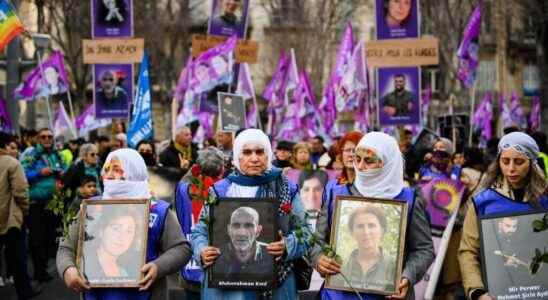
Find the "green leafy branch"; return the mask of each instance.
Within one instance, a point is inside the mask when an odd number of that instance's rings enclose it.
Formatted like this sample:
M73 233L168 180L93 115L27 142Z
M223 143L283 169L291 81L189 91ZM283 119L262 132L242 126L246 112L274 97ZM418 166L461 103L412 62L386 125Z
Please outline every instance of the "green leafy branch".
M548 264L548 252L546 248L542 250L535 248L535 255L532 260L529 268L532 274L536 274L541 267L541 263ZM543 216L543 219L535 220L532 223L533 231L536 233L548 230L548 213Z
M53 197L49 202L45 208L49 210L56 216L61 218L63 233L63 237L68 237L70 225L73 223L78 213L79 208L73 205L66 207L66 199L70 199L71 194L70 190L63 191L61 188L56 188L54 192Z

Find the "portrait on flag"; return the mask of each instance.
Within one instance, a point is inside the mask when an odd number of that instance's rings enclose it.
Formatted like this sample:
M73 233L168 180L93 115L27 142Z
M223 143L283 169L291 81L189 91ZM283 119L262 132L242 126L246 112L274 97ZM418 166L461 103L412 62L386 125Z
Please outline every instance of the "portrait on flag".
M548 249L548 230L536 231L535 229L543 228L548 220L548 211L537 211L523 214L512 214L486 217L480 219L480 232L482 260L483 278L490 295L496 299L524 299L523 295L527 294L529 299L548 299L548 267L541 261L537 268L532 268L532 262L537 261L540 254Z
M402 124L419 124L420 120L420 68L414 67L401 67L397 68L378 68L377 93L377 97L379 100L378 109L380 125L382 126Z
M395 294L401 276L403 261L403 253L407 220L407 204L399 201L347 196L338 196L336 200L335 212L331 229L331 240L336 253L342 258L341 271L352 286L339 274L326 277L326 287L331 289L346 290L372 293L386 295ZM374 256L376 262L373 268L364 271L358 261L360 255Z
M218 103L220 126L222 131L232 131L234 132L246 127L246 120L245 105L244 98L240 95L218 92Z
M210 215L213 221L210 230L210 245L220 249L220 255L209 269L209 286L217 288L230 288L268 290L273 288L277 272L273 257L268 253L266 248L269 243L278 240L278 223L277 219L279 203L276 199L264 198L260 199L230 198L221 198L216 205L210 207Z
M95 114L96 119L109 118L129 118L129 106L132 101L133 87L133 64L127 64L119 65L115 64L93 65L94 98Z
M83 277L87 279L91 287L138 287L143 275L141 268L145 264L147 239L149 222L149 200L84 200L81 208L77 260L78 268Z
M416 38L419 37L419 25L420 27L419 17L418 0L376 0L376 18L377 40L388 39Z
M248 14L249 0L213 0L211 10L208 27L209 25L208 34L213 35L230 36L235 35L241 39L245 38L246 32Z
M111 37L133 37L133 0L91 0L92 24L92 38Z

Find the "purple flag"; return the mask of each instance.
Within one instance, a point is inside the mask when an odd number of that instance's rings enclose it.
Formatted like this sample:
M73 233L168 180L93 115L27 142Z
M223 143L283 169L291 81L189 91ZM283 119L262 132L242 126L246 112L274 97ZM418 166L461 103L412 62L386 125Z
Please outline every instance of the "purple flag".
M467 25L463 34L463 38L456 55L460 58L457 77L459 78L465 87L470 88L474 83L476 76L476 72L479 62L478 56L479 44L478 40L481 28L481 7L479 4L474 10L468 21Z
M421 123L424 127L428 122L428 115L429 107L431 100L432 92L430 88L427 88L422 91L421 96Z
M285 54L282 52L279 59L278 64L270 82L267 85L263 93L263 97L269 102L269 108L276 107L283 104L282 100L283 96L281 93L283 83L288 65L288 59Z
M338 83L342 78L343 74L347 71L352 57L354 44L353 39L353 30L350 22L348 22L346 26L345 31L342 38L341 43L338 49L336 62L335 69L332 71L330 80L334 81Z
M510 106L510 111L513 124L514 123L519 127L523 129L527 128L527 120L520 102L519 97L518 97L516 92L515 91L511 93Z
M363 100L364 92L368 92L368 80L364 44L362 40L355 48L350 61L349 61L347 70L342 76L337 88L336 97L336 101L337 111L341 112L344 111L354 111L360 107Z
M251 99L252 101L251 105L249 106L249 110L246 115L246 127L251 128L257 126L257 108L253 82L252 81L248 63L243 63L240 65L240 69L238 77L238 82L237 86L236 93L243 96L245 100Z
M175 90L175 97L178 101L182 101L184 98L185 92L188 90L190 78L190 71L189 71L192 65L193 59L192 60L192 55L189 55L187 62L185 66L182 70L179 77L176 89Z
M335 101L335 96L334 87L332 83L328 82L327 86L325 90L322 98L322 102L320 105L320 109L322 113L324 130L326 135L330 136L334 127L337 116L337 111Z
M0 131L7 132L12 132L13 130L11 119L7 110L4 99L0 97Z
M474 131L480 131L480 145L486 145L487 141L492 138L492 125L491 125L493 117L492 95L490 92L486 92L482 101L476 110L472 118L472 122Z
M68 115L62 102L59 102L59 106L53 126L53 130L55 137L66 136L70 139L77 137L76 131L74 125L68 116Z
M530 128L533 131L539 131L540 129L541 113L541 105L539 96L534 96L532 100L532 104L531 113L529 118Z
M76 118L75 123L77 131L79 137L85 136L87 134L91 131L99 128L108 126L113 120L109 118L105 119L96 119L94 115L94 109L93 105L90 105Z
M212 137L213 135L213 128L214 114L209 112L204 111L199 113L197 118L199 121L200 125L197 130L194 139L195 142L201 144L208 138Z
M499 100L499 106L503 128L513 126L513 122L511 112L506 100L503 94L501 94Z
M222 43L200 54L193 62L190 69L190 78L189 87L195 95L208 91L221 84L228 84L232 83L233 68L234 60L234 50L236 46L237 40L236 36L232 36Z
M13 93L14 99L30 100L34 100L38 98L62 93L66 93L69 87L69 83L63 61L63 57L62 53L58 51L54 51L42 64L38 66L26 77L24 81Z

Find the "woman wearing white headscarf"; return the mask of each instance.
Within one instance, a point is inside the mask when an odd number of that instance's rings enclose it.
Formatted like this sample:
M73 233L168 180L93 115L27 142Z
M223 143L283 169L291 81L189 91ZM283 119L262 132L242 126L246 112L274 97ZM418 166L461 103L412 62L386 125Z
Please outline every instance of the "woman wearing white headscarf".
M536 209L548 209L548 197L547 193L548 184L545 179L543 172L537 162L539 148L533 138L523 132L513 132L502 137L498 145L498 153L497 158L490 166L484 179L480 185L479 192L474 196L472 201L473 205L469 205L463 227L463 233L459 249L458 258L461 270L464 287L468 297L473 300L479 299L484 300L497 299L496 295L490 294L486 288L482 277L481 266L479 232L477 219L491 216L532 211ZM497 280L497 284L504 288L519 283ZM490 254L486 258L498 258L502 265L508 264L501 257ZM518 240L508 244L508 247L514 247ZM531 249L535 248L534 241L525 241L531 244ZM541 242L545 245L545 241Z
M294 299L298 298L296 281L292 262L304 255L308 249L306 229L302 243L297 240L294 225L288 216L287 207L291 207L291 213L301 218L304 218L304 210L300 200L297 186L289 182L283 174L281 169L273 168L271 164L273 153L269 139L263 132L257 129L247 129L237 136L234 143L233 164L236 170L226 178L216 183L210 191L210 197L254 198L273 197L279 200L278 219L278 225L281 230L279 240L266 246L267 253L274 257L278 268L276 289L268 292L259 292L251 290L222 290L208 287L208 281L206 277L202 282L202 299L261 299L265 297L275 299ZM218 259L223 259L220 249L210 246L208 226L203 220L209 219L209 208L206 204L201 212L200 222L192 231L192 241L194 256L196 260L201 262L204 269L209 267Z
M317 225L316 233L320 235L325 242L329 243L331 223L333 218L328 212L333 210L335 198L339 195L350 195L375 198L390 199L407 203L409 213L405 240L403 270L401 281L396 288L397 293L387 298L392 299L414 299L413 286L423 277L434 258L434 252L429 223L427 219L423 201L412 188L405 187L404 182L403 158L396 140L387 134L379 132L370 132L361 139L355 150L354 162L356 177L353 185L337 185L328 195L324 195L324 204ZM380 265L382 258L375 256L369 256L364 259L355 257L359 264L360 268L354 268L353 277L372 278L381 278L385 268ZM319 273L326 275L335 275L341 272L341 266L333 260L324 255L319 247L315 247L312 251L312 259ZM358 299L354 293L323 288L320 294L322 299ZM364 293L360 296L364 299L384 299L384 296Z
M156 299L166 292L161 289L166 286L164 280L166 275L177 272L179 268L187 263L191 256L190 244L183 238L176 214L169 209L169 204L163 201L154 199L151 203L146 263L141 270L144 274L139 289L125 288L121 289L113 288L91 289L85 279L81 277L77 269L75 260L78 237L79 222L75 221L70 227L68 237L61 241L57 254L57 269L59 274L69 288L78 293L83 293L83 299L119 300L132 299L143 300ZM145 162L137 151L125 148L111 152L106 159L102 172L104 191L102 199L146 199L151 197L148 188L148 175Z

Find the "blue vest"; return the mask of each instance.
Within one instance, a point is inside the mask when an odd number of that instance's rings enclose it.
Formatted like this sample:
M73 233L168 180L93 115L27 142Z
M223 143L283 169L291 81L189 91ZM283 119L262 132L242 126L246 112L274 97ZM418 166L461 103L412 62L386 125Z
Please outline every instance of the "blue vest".
M518 202L504 196L491 188L489 188L484 190L474 197L473 200L478 217L501 215L509 213L515 213L533 211L535 208L530 203L524 202ZM539 202L542 208L548 208L548 196L542 196Z
M192 212L192 201L189 192L189 184L186 182L180 182L177 186L175 196L175 208L179 223L183 234L189 242L192 238L190 237L192 229L194 226L192 219L193 219ZM203 279L203 271L197 261L193 258L186 264L188 265L183 266L180 271L181 276L188 282L200 283Z
M334 208L334 203L337 195L346 196L351 196L349 185L337 185L332 188L330 195L328 195L328 223L331 228L331 221ZM320 294L322 300L356 299L357 300L359 299L354 292L350 292L330 289L322 287ZM410 224L415 198L415 191L411 188L403 188L401 192L393 199L400 202L406 202L408 205L408 225ZM385 299L385 296L373 294L361 293L360 294L363 300L380 300Z
M420 178L425 177L430 177L433 179L441 179L448 178L446 174L438 172L433 171L430 166L422 166L419 172L419 176ZM460 181L460 176L462 169L460 166L453 166L450 171L449 178L457 181Z
M150 209L146 259L147 262L154 260L159 257L159 249L161 249L161 239L164 228L166 218L169 211L169 203L162 200L155 200L151 202ZM84 300L147 300L151 299L151 292L147 291L139 292L137 288L96 288L84 293Z

